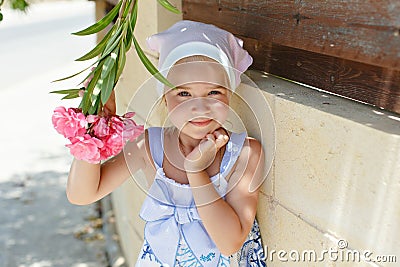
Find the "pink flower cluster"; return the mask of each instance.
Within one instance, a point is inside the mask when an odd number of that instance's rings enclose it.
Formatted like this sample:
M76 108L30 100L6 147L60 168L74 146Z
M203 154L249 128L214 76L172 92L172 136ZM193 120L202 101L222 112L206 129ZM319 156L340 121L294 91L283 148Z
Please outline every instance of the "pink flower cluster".
M97 163L117 154L121 151L128 140L133 142L144 130L143 125L137 125L131 118L136 114L133 112L129 112L122 116L114 115L105 116L91 115L85 116L80 109L72 108L67 108L60 106L55 109L52 118L52 122L57 132L68 138L71 143L66 145L70 150L71 154L77 159L86 161L90 163Z

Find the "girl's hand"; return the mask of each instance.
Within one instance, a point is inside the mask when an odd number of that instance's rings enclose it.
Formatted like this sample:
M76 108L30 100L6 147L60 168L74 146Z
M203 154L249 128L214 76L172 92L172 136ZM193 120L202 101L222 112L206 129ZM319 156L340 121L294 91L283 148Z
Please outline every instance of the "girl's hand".
M216 130L212 133L207 135L202 139L197 147L193 149L193 151L187 155L185 159L184 164L185 171L190 172L198 172L204 170L212 164L218 151L228 142L229 138L224 129L221 128Z
M116 113L116 105L115 96L115 92L113 89L112 92L109 98L103 107L102 111L102 115L108 116L109 115L115 115Z

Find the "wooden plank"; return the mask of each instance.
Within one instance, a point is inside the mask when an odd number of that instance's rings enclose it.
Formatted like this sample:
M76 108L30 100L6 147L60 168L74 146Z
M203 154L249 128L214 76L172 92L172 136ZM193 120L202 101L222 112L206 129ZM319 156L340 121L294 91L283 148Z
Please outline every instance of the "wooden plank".
M114 6L120 1L118 0L105 0L106 2L113 6Z
M283 0L272 1L260 0L223 0L217 1L183 0L184 18L213 23L236 34L252 38L276 43L287 46L366 63L400 70L400 0L367 0L363 1L333 0L328 1L312 0L297 0L293 1Z
M253 68L261 70L350 98L400 113L400 18L393 10L400 11L400 1L389 0L385 1L334 1L309 1L303 0L287 1L223 0L217 1L183 0L183 18L214 24L231 32L245 40L245 47L254 58Z
M381 107L400 114L400 71L361 63L307 51L274 44L266 44L257 40L244 38L246 49L252 54L260 54L265 55L256 57L252 68L259 69L295 81L306 84L359 101ZM255 50L257 46L257 53Z

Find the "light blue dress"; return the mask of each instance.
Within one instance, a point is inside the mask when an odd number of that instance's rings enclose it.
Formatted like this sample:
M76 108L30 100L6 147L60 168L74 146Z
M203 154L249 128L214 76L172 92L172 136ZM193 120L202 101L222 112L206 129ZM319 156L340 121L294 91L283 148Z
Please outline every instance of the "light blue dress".
M163 160L163 144L164 132L162 127L150 127L148 132L150 151L157 170L155 179L141 208L140 217L146 221L144 232L144 242L136 263L135 267L203 267L242 266L266 266L262 259L264 255L262 249L261 238L257 222L254 222L253 228L239 253L230 256L221 254L207 232L198 213L189 184L181 184L165 176L162 166ZM232 133L225 150L220 167L220 172L210 178L216 190L223 198L227 192L228 183L224 178L230 171L238 157L247 134L243 133Z

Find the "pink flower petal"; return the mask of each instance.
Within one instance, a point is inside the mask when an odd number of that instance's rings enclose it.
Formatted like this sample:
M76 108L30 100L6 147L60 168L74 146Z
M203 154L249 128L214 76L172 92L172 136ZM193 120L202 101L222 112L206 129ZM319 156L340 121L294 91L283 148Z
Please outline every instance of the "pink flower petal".
M131 118L137 113L133 112L128 112L122 116L125 118Z
M90 163L99 163L100 161L100 150L104 145L102 141L96 138L91 136L87 133L86 135L73 138L72 143L67 145L66 146L70 148L70 153L77 159L86 161Z
M57 132L68 138L76 136L81 136L85 134L88 123L87 123L85 115L78 109L69 108L67 111L64 107L57 107L54 111L52 118L53 125Z

